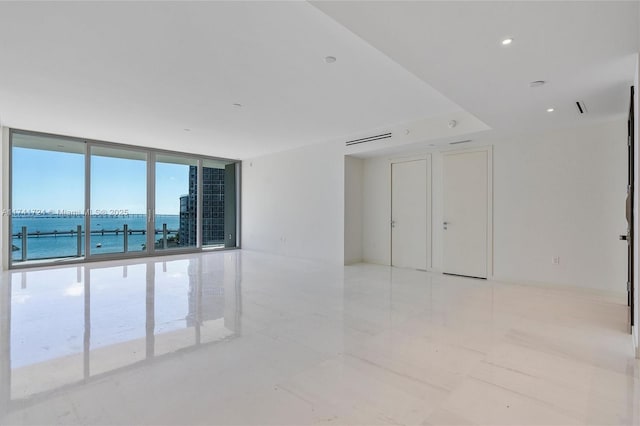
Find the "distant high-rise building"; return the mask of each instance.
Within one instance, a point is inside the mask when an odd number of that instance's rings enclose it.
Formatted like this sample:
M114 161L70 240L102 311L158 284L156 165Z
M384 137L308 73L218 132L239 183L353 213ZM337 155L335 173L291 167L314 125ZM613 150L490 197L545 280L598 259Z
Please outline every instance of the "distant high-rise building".
M224 206L225 169L203 167L202 244L207 245L224 244L225 237L224 220L225 213ZM197 166L189 166L189 194L180 197L180 221L179 240L181 246L196 246L197 212Z
M196 229L197 225L196 210L196 195L191 193L188 195L184 195L180 197L180 209L178 238L180 246L192 246L196 244Z
M202 239L203 245L224 244L225 236L225 222L225 169L203 167L203 220Z

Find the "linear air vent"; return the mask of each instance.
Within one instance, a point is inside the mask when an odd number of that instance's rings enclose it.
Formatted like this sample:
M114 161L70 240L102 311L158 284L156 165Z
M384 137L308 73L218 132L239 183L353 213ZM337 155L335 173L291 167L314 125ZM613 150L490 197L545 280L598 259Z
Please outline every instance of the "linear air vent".
M587 111L586 107L583 101L577 101L576 104L578 110L580 114L585 114Z
M346 146L349 146L364 143L370 142L378 140L390 138L392 137L392 133L386 133L382 134L353 140L346 142Z
M468 143L472 141L470 140L460 140L462 141L450 142L449 145L455 145L459 144Z

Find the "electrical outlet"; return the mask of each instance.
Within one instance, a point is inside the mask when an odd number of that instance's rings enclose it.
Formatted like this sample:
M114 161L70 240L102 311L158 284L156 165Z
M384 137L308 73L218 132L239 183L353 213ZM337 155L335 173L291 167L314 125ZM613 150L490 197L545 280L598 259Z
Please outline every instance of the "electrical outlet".
M552 264L557 265L561 264L560 263L560 257L558 256L554 256L552 259Z

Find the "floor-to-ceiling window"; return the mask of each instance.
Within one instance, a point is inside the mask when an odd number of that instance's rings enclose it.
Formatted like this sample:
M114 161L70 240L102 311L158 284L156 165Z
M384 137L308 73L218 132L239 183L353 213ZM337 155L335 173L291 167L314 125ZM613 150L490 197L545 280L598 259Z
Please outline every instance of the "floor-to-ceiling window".
M74 138L12 130L10 134L11 157L10 224L12 237L11 266L26 266L37 263L131 257L209 248L237 248L237 217L238 169L236 161Z
M89 251L92 255L116 253L146 252L147 214L147 152L119 149L97 146L90 146L90 197L91 203Z
M202 205L203 209L201 231L203 246L212 247L236 247L236 164L232 162L204 159L202 170L202 196L203 200Z
M66 138L57 138L40 135L15 133L12 138L11 199L11 258L13 262L75 257L84 257L84 241L82 237L84 229L85 185L85 143Z
M154 246L156 250L161 250L187 248L197 247L197 232L198 210L197 206L198 172L198 159L181 156L163 154L156 156L155 167L155 232L156 236Z

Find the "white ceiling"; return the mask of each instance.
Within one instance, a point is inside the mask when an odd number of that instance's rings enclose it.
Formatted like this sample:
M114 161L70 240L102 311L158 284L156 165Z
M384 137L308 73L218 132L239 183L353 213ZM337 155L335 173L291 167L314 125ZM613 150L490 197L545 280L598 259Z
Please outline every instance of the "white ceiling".
M573 126L623 115L628 105L628 87L632 83L638 42L639 2L383 2L205 2L0 2L0 124L12 127L234 158L247 158L317 142L341 138L354 138L373 129L423 129L405 137L407 143L474 132L491 127L497 132L523 132ZM448 118L456 116L462 122L455 132L447 133ZM577 100L586 101L588 115L580 117L574 105ZM547 79L548 84L535 90L527 87L530 80ZM499 45L506 36L515 38L511 47ZM323 61L327 54L339 59L331 65ZM545 111L548 106L557 109L551 114Z
M553 1L441 2L363 1L359 2L313 2L313 4L494 129L503 132L522 132L574 126L613 118L626 113L629 102L629 88L634 81L635 55L640 50L638 30L640 14L638 1ZM575 101L585 101L589 114L579 116ZM548 83L538 88L529 88L529 81L544 80ZM506 38L514 38L512 45L504 46L500 42ZM546 112L546 108L555 108L553 113Z
M394 123L459 111L459 107L307 2L83 2L53 3L1 2L0 7L0 118L5 126L234 158L245 158L348 135ZM323 60L328 54L338 58L332 65Z

